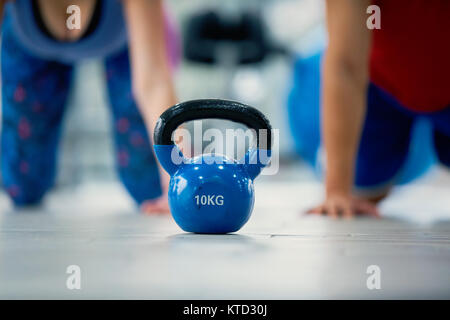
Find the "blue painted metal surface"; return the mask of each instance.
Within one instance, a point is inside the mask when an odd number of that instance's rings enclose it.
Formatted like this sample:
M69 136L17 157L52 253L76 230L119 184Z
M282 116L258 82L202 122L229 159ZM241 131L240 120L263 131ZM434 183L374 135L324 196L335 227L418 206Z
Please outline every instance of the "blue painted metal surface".
M187 232L220 234L238 231L249 219L254 205L254 190L253 181L270 159L270 151L262 150L249 150L242 161L237 161L222 155L205 154L194 158L184 158L176 145L155 145L155 152L160 163L171 176L168 193L169 203L173 218L180 227Z

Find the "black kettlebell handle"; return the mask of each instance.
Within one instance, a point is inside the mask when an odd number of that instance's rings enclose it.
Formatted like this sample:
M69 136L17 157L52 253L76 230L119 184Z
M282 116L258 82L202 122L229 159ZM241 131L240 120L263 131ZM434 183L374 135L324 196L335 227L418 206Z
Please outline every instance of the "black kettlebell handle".
M200 99L183 102L175 105L168 109L161 115L156 124L154 132L154 145L173 145L172 134L180 125L187 121L203 119L222 119L244 124L249 128L257 131L257 149L271 150L272 139L271 136L271 126L267 118L258 110L250 106L234 101L218 99ZM267 135L266 141L259 141L258 129L266 129Z

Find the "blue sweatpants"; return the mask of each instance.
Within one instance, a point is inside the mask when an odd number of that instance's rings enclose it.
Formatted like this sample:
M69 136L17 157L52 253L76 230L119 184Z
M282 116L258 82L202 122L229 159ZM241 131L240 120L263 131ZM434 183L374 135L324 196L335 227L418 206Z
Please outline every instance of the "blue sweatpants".
M62 120L73 73L73 66L40 59L28 53L15 38L9 25L4 22L1 52L2 84L1 167L4 186L16 206L37 204L53 184L55 179L55 170ZM105 60L107 84L112 115L117 167L119 176L125 187L137 203L160 196L161 192L158 170L146 128L132 95L129 59L127 49Z

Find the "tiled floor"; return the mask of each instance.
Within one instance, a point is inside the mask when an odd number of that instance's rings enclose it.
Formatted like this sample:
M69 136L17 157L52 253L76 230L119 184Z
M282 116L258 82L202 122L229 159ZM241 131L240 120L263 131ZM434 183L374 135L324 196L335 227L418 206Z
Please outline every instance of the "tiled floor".
M44 208L12 212L4 196L0 195L0 298L237 298L370 298L450 298L450 202L448 185L430 185L423 183L397 190L381 207L386 217L380 220L364 218L351 221L332 221L319 217L308 217L301 215L301 211L318 201L321 193L320 185L311 181L299 182L292 179L273 181L264 176L256 185L256 204L251 221L236 234L216 236L183 233L174 223L170 216L146 217L135 212L120 186L116 185L85 185L76 189L61 190L49 196ZM81 269L81 290L68 290L66 268L70 265L78 265ZM369 290L366 285L369 265L378 265L381 271L381 290Z

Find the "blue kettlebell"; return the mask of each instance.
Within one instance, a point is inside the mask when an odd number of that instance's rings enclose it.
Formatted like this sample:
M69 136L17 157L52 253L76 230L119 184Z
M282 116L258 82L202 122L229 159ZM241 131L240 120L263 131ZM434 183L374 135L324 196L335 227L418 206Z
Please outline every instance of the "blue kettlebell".
M253 181L269 162L271 153L271 127L269 122L261 112L254 108L237 102L217 99L204 99L183 102L171 107L162 114L158 120L154 132L154 149L158 160L171 177L168 192L169 205L173 218L180 227L186 232L221 234L237 231L249 220L254 203L254 190ZM241 123L257 131L257 149L250 148L240 161L216 154L205 154L192 158L185 158L179 148L172 140L172 134L181 124L188 121L208 118L223 119Z

